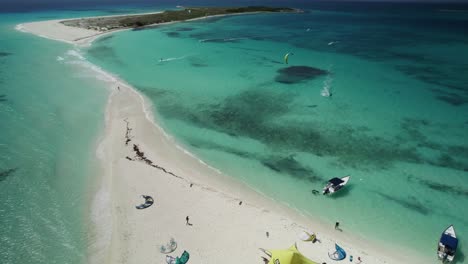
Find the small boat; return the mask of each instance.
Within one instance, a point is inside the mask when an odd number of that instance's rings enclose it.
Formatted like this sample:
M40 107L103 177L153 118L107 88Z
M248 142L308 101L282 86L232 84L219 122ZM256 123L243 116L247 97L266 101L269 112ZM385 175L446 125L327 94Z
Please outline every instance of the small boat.
M456 253L456 251L458 244L458 239L457 239L453 225L450 225L442 234L438 244L438 258L444 262L452 262Z
M338 178L334 178L330 179L325 187L324 186L323 193L324 195L328 194L332 194L336 192L346 185L350 178L350 176L344 176L346 177Z

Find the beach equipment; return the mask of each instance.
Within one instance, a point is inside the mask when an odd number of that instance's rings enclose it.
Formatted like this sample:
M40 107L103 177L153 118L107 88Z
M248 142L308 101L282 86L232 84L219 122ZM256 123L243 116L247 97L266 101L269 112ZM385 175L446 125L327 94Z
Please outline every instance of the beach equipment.
M338 178L334 178L330 179L325 187L324 186L323 193L324 195L328 194L332 194L343 188L348 182L350 178L350 176L344 176L346 177Z
M457 248L458 244L458 241L453 225L451 225L447 228L446 228L442 234L438 244L438 258L444 262L452 262L456 253Z
M335 244L335 247L336 251L332 253L328 253L329 257L333 260L342 260L346 258L346 253L343 248L342 249L339 245Z
M299 252L296 245L294 243L294 245L287 249L281 250L272 250L268 251L264 249L261 249L264 253L270 257L268 264L319 264L309 259L308 259Z
M179 257L166 256L166 260L167 264L184 264L188 262L189 258L189 254L188 252L184 250L181 256Z
M169 242L164 245L163 244L160 248L160 252L166 254L173 252L177 247L177 244L173 237L171 238Z
M306 242L310 241L314 242L316 239L316 235L314 233L310 233L306 231L302 231L299 235L299 237L302 241L306 241Z
M141 198L142 196L145 200L145 203L141 204L137 206L134 206L138 209L145 209L151 206L154 202L153 198L151 196L145 195L141 195Z

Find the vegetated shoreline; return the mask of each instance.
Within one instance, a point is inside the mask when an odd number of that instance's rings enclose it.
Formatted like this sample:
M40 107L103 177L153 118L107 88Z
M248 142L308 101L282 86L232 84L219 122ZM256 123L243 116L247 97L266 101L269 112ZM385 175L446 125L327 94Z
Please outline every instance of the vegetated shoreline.
M300 9L286 8L274 8L259 6L255 7L240 7L234 8L226 7L210 8L200 7L188 8L176 11L167 11L144 13L121 15L101 16L41 21L18 24L15 29L30 33L46 38L60 41L72 44L85 46L90 45L93 41L102 36L120 31L146 27L159 26L185 21L192 21L217 17L239 15L246 15L260 13L299 13L304 12ZM145 18L144 22L140 21ZM226 11L231 9L231 12Z
M190 20L199 18L223 15L248 14L261 12L266 13L293 12L299 12L298 9L287 8L283 7L251 6L247 7L191 7L180 10L169 10L162 12L143 14L117 16L97 17L67 20L60 22L67 26L76 27L104 32L111 30L115 30L141 27L166 23Z
M356 260L359 255L365 263L428 263L412 251L398 246L384 247L357 235L333 230L333 224L325 223L296 211L253 190L247 185L225 175L207 165L185 150L155 122L150 102L134 88L116 78L107 84L112 90L107 103L104 134L96 152L101 165L96 180L98 186L92 202L93 232L89 244L94 246L89 249L90 263L124 263L164 262L165 254L159 253L159 247L174 237L178 243L178 249L170 255L180 255L184 249L190 252L192 263L261 263L259 247L270 249L286 248L295 243L304 255L317 262L333 262L328 257L328 252L333 250L335 243L339 243ZM51 23L35 22L34 34L47 37L52 26L59 24L65 28L71 28L56 21ZM296 237L303 230L309 230L318 234L320 243L303 242ZM136 210L135 205L141 203L141 194L154 196L155 204L146 210ZM64 42L79 44L76 34L65 35L55 34L56 39L64 41L65 37L76 40ZM22 24L17 29L28 31L28 25ZM83 29L87 33L96 31L78 28L77 35ZM192 225L186 225L185 220L188 215ZM96 36L87 39L89 45Z

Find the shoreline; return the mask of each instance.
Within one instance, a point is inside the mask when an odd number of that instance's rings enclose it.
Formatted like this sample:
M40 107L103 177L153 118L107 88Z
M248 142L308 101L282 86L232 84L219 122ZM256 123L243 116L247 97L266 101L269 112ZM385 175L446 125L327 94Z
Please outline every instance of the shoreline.
M332 225L321 223L258 192L241 182L225 175L206 164L181 146L159 126L152 110L152 104L134 88L115 77L115 82L110 84L111 92L107 101L104 132L96 151L100 165L97 193L93 197L91 214L97 233L89 237L96 240L98 248L90 250L91 263L114 263L119 262L134 263L154 261L164 262L165 254L159 253L159 247L173 236L180 246L171 255L179 256L185 248L191 255L191 263L217 263L221 261L229 263L261 263L259 247L269 249L279 248L284 249L295 243L304 255L317 262L336 263L327 257L336 241L356 260L359 255L365 263L428 263L422 259L413 259L412 252L385 250L362 238L334 230ZM322 243L301 242L296 236L303 230L315 231ZM155 200L154 206L144 210L137 210L133 207L141 202L140 194L151 194ZM137 158L133 144L137 147L152 164ZM104 34L88 37L88 42L71 44L88 44ZM184 219L188 213L193 226L187 226ZM232 259L232 253L236 254L236 260ZM219 247L213 246L214 240Z
M80 19L78 18L71 18L69 19L60 19L23 23L16 25L15 29L22 32L29 33L45 38L80 46L89 46L97 39L106 35L133 29L132 27L115 29L106 31L100 31L75 27L67 26L61 23L63 21ZM190 22L218 17L245 15L252 15L261 13L263 12L249 12L247 13L241 13L225 14L213 15L178 21L174 21L147 25L140 27L140 29L150 28L158 26L163 26L183 22ZM98 16L88 18L111 17L121 17L163 13L161 12L140 13L136 14L122 15Z
M101 164L113 164L111 167L102 167L102 184L96 197L103 197L109 192L112 205L112 235L107 263L114 263L121 259L128 259L131 264L157 258L163 260L164 254L159 253L156 244L168 241L172 237L190 253L195 263L214 263L228 259L232 252L242 253L246 256L227 263L248 262L263 256L257 248L286 248L295 243L304 255L317 262L335 263L328 258L328 252L332 250L335 242L344 247L349 255L359 256L367 263L406 263L412 257L406 252L398 250L402 257L395 257L394 252L377 248L363 238L334 230L333 226L315 221L295 210L255 191L245 184L227 176L206 165L176 143L153 119L148 118L150 103L132 87L122 82L117 82L120 89L111 93L106 112L106 125L105 134L99 148L104 155L101 160ZM133 207L140 203L139 194L153 195L156 204L142 212ZM301 242L297 236L302 231L311 231L317 233L321 243ZM207 257L202 252L210 252L212 246L211 240L223 245L231 244L225 252L220 248ZM134 158L135 152L131 144L137 145L147 159L155 162L151 164ZM129 145L125 146L127 128L131 129ZM189 215L193 226L185 226L185 215ZM250 246L232 244L246 240ZM137 241L151 244L146 248ZM140 175L142 181L135 180L136 174ZM414 259L409 263L424 263ZM107 227L108 222L102 221L101 225ZM176 249L176 256L183 252ZM145 219L151 219L151 223L145 223ZM162 220L162 214L168 214ZM189 231L191 236L184 235ZM226 237L223 232L230 233ZM178 197L172 197L175 192ZM118 109L132 109L127 111Z

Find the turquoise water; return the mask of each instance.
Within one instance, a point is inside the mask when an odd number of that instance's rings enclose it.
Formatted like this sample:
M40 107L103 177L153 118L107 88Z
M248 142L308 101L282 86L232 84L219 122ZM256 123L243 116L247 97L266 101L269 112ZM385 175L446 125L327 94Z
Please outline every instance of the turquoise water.
M401 244L435 260L435 246L441 230L453 223L461 240L457 263L465 263L468 210L463 206L468 200L468 143L465 139L468 131L468 69L467 8L462 6L341 4L300 5L311 12L303 14L253 15L215 19L119 33L101 38L88 49L81 49L16 31L13 26L26 21L159 10L155 7L125 6L8 14L0 14L0 115L1 119L0 156L0 258L3 263L82 263L87 261L89 201L95 147L102 124L107 92L107 79L97 73L83 57L134 85L155 103L155 109L165 128L190 150L206 162L275 199L332 225L338 219L343 229L386 244ZM314 196L310 191L321 188L329 178L348 174L352 176L349 186L335 197ZM325 86L330 87L333 95L330 99L320 95ZM283 55L292 51L288 65L284 64Z
M97 74L95 68L81 57L80 51L67 44L45 39L15 30L17 24L31 21L159 10L132 6L108 6L108 8L52 11L46 10L23 13L4 13L3 6L0 12L0 193L0 262L5 264L22 263L88 263L87 248L92 245L89 232L89 206L93 193L95 162L96 156L95 151L100 131L103 127L104 111L108 94L108 77Z
M452 12L438 6L404 6L324 5L309 6L312 11L301 14L281 14L253 15L214 19L119 33L99 40L85 52L89 60L118 75L147 95L152 100L165 128L194 153L213 166L247 183L265 194L333 225L337 219L345 230L388 244L407 246L435 261L436 242L442 230L453 223L462 242L468 231L468 212L463 205L468 199L468 144L466 137L468 130L468 74L468 48L466 11ZM352 175L349 187L336 197L314 196L311 191L322 188L328 178ZM466 244L461 242L458 263L465 263ZM334 94L329 98L321 96L321 91L326 85ZM288 65L284 64L283 55L292 51Z
M36 37L15 30L15 25L26 20L36 19L46 13L22 15L0 14L0 150L0 263L84 263L86 258L87 228L84 224L87 220L87 205L91 194L88 188L91 182L96 140L102 125L107 92L102 83L96 79L94 73L78 65L58 60L58 56L65 56L70 49L68 45Z

